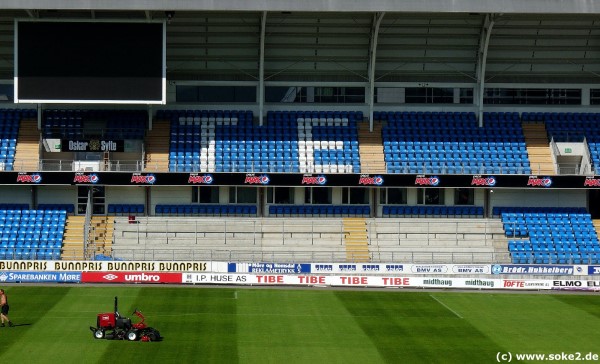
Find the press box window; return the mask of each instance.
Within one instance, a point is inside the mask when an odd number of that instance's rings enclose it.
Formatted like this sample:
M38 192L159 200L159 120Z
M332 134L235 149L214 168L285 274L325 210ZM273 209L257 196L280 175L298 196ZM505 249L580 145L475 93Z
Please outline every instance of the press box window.
M246 204L252 204L256 203L257 199L257 188L253 187L229 187L229 203Z
M313 187L305 189L305 204L332 204L332 189L329 187Z
M354 205L361 204L368 204L369 200L368 189L366 188L350 188L346 187L342 189L342 204L350 204Z
M380 188L380 204L384 205L387 204L403 205L407 204L407 188Z
M289 187L271 187L267 189L267 203L272 204L294 204L294 189Z
M417 204L422 205L440 205L444 204L444 190L437 188L417 188Z
M457 188L456 190L455 188L454 199L454 204L457 205L474 205L474 191L473 189L465 188Z
M192 188L192 203L200 203L204 204L219 203L219 188L214 186L199 186Z

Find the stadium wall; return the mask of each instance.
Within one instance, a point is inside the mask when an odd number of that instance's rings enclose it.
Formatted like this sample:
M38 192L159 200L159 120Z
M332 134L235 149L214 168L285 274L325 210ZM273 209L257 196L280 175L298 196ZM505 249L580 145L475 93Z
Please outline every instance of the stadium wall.
M37 189L37 198L38 204L54 204L77 203L77 188L72 186L44 186L46 187Z
M525 190L505 188L494 188L490 194L489 207L502 206L523 207L527 206L536 207L587 207L587 190L552 189L544 190ZM148 202L149 210L145 213L153 216L157 204L192 204L191 186L182 187L172 186L135 186L131 187L119 186L105 186L105 204L144 204ZM37 200L37 204L77 204L77 186L0 186L0 203L11 203L26 204L33 206L32 201ZM445 188L444 199L440 205L454 206L454 188ZM221 186L219 190L219 204L229 204L229 187ZM474 206L484 206L485 198L485 191L481 189L475 189ZM417 188L407 188L407 205L417 205ZM341 195L342 189L338 187L332 187L332 205L338 205L342 204ZM304 192L302 187L294 188L295 201L300 202L304 201ZM380 216L382 207L377 200L378 208L378 216ZM149 201L146 200L146 188L149 188ZM257 205L263 203L258 200ZM378 199L377 193L374 198Z

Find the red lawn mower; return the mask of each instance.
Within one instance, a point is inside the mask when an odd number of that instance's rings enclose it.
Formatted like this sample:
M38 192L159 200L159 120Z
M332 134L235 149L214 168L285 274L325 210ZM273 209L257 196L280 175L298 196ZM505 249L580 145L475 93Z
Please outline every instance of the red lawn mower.
M114 312L108 313L101 313L97 315L97 327L90 327L95 339L123 340L148 342L151 341L160 341L162 338L158 330L146 325L144 315L136 309L133 314L137 316L141 321L137 323L131 323L131 319L121 316L118 311L118 300L115 296Z

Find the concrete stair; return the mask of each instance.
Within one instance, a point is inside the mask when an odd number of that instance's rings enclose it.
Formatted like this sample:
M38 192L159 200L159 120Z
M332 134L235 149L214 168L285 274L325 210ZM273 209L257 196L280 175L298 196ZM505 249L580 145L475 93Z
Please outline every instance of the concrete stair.
M343 218L343 234L346 251L347 260L351 262L370 262L369 245L366 224L366 219L362 218Z
M593 219L592 222L595 229L597 235L600 237L600 219Z
M17 171L39 171L40 149L40 133L39 133L36 120L22 120L20 124L18 136L15 153L14 170Z
M532 173L536 175L552 175L556 174L555 165L549 145L545 123L523 123L522 126Z
M145 150L146 158L144 171L169 172L169 154L170 132L170 122L163 120L155 120L153 123L153 128L147 134L145 142Z
M383 153L382 128L381 123L374 123L373 132L369 131L369 122L360 122L358 125L359 152L361 165L361 173L367 173L371 174L376 173L386 173L386 166Z
M87 253L88 259L99 254L109 256L112 254L112 249L114 230L114 216L93 216L90 223L90 242L88 246Z
M65 232L63 238L63 243L61 255L62 260L84 260L84 238L85 216L68 216L65 226Z

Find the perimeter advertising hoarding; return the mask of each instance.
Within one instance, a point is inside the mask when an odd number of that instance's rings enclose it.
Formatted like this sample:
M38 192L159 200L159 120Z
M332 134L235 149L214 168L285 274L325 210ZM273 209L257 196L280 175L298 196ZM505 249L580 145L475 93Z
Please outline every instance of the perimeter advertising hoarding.
M438 176L399 174L385 174L374 176L355 174L311 174L287 173L204 173L141 173L119 172L94 172L98 184L123 186L134 185L181 186L202 185L229 186L278 186L333 187L413 187L464 188L517 188L550 189L554 188L569 189L588 189L600 187L600 179L582 176L562 176L544 177L521 175L482 176L478 175L444 175ZM75 185L85 183L77 180L75 176L83 173L69 172L32 172L26 173L10 171L2 171L0 175L0 184L6 184ZM364 181L374 181L368 184Z
M350 274L388 274L392 273L407 274L442 274L446 275L471 274L490 274L491 269L490 265L480 264L414 264L389 263L316 263L311 265L311 273L328 273L335 274L339 273Z
M0 282L13 283L81 283L81 272L62 272L40 271L2 271L0 274Z
M182 283L182 273L171 273L149 272L142 272L136 271L134 272L81 272L81 282L84 283L150 283L154 284L163 283Z
M513 290L600 290L600 280L566 280L534 279L464 278L425 276L412 277L386 275L382 276L364 275L317 275L251 274L210 273L165 273L148 271L122 272L58 272L36 271L9 271L0 273L0 282L5 283L121 283L138 284L142 283L151 284L202 284L237 285L308 286L342 286L365 287L410 288L508 289Z
M600 266L596 266L598 265L594 266L588 266L588 275L600 275Z
M233 273L263 273L276 274L311 273L311 264L278 263L228 263L228 272Z
M491 279L469 278L456 278L428 276L409 277L403 276L342 275L310 275L234 274L188 273L183 273L181 283L190 284L259 285L282 286L292 285L299 286L329 286L374 287L401 288L443 288L478 289L542 290L560 289L560 282L568 282L545 279L505 279L495 278ZM600 290L600 281L582 281L578 285L581 289L594 290ZM573 284L563 283L565 287Z
M282 274L346 274L355 275L359 274L370 275L404 274L417 275L493 275L508 274L539 275L589 275L600 275L600 266L574 265L520 265L508 264L504 265L466 264L430 264L376 263L304 263L300 264L288 263L244 263L222 262L180 261L59 261L37 260L0 260L0 271L11 271L78 272L86 271L91 272L130 272L134 271L155 272L174 272L249 273Z
M496 264L491 267L492 274L511 274L534 275L574 275L576 271L580 275L585 275L584 266L562 265L525 264Z
M586 266L579 266L521 265L502 265L470 264L423 264L381 263L324 263L302 264L276 263L228 263L228 273L255 273L278 274L306 273L319 274L361 274L378 275L391 274L442 275L504 274L575 275L585 275L587 271Z
M600 290L600 281L586 280L553 280L552 285L553 289L568 290Z
M0 271L8 270L17 271L54 271L61 272L76 271L83 272L81 271L124 272L139 271L152 272L203 272L207 271L216 272L227 272L227 263L219 262L183 261L53 261L41 260L37 261L31 260L0 260Z

